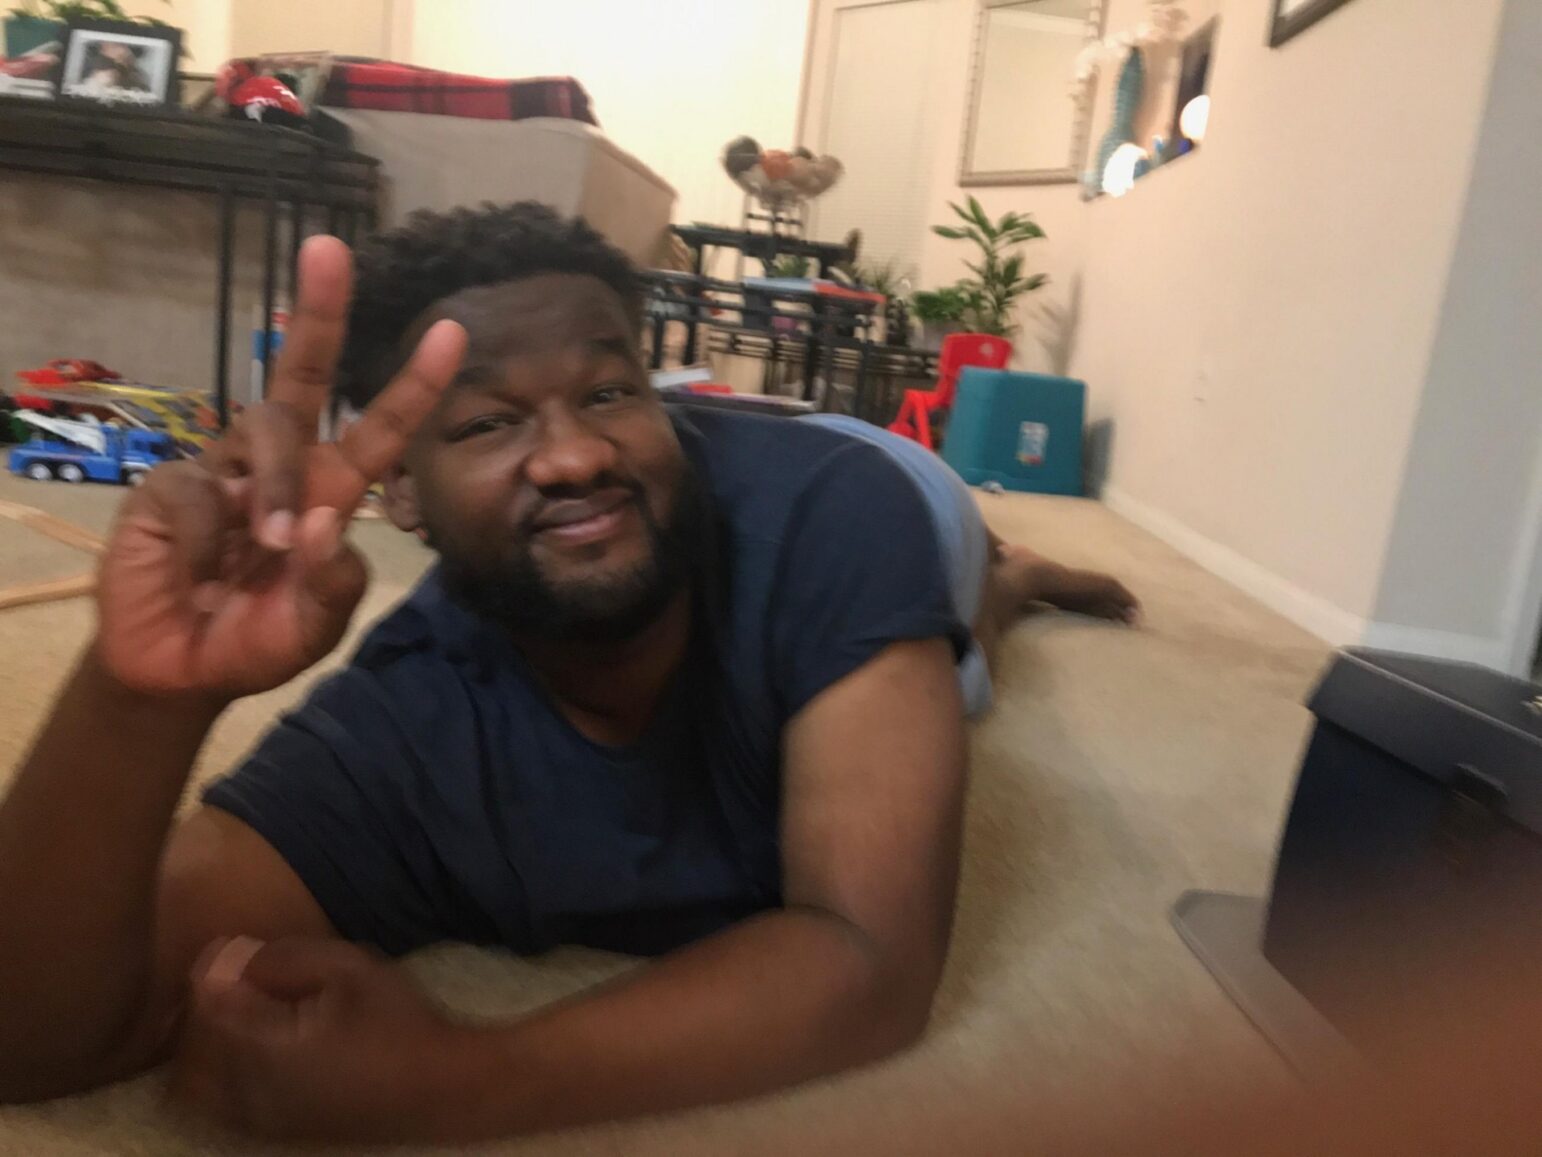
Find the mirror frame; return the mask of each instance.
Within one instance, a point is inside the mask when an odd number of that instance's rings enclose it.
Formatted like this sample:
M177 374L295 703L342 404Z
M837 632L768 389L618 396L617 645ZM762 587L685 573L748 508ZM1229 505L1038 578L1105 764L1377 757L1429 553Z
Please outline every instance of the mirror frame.
M1020 4L1025 0L981 0L976 14L962 151L959 166L958 184L962 187L1065 184L1079 183L1090 142L1093 110L1091 96L1096 87L1096 75L1086 82L1087 98L1072 113L1076 118L1073 128L1071 152L1065 167L1031 170L1001 171L976 171L971 168L971 156L975 141L980 100L982 96L984 63L990 13L992 9ZM1104 36L1109 0L1091 0L1085 41L1089 43Z
M1284 0L1274 0L1269 40L1270 48L1278 48L1349 2L1349 0L1313 0L1296 12L1288 15L1284 13Z

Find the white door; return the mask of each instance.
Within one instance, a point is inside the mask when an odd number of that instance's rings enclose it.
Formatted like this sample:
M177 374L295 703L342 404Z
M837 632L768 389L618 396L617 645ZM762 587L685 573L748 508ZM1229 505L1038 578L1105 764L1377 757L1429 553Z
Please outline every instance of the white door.
M812 204L810 218L810 237L840 242L853 227L863 234L860 262L868 267L890 263L901 276L915 276L929 222L929 185L935 162L939 110L930 90L939 21L945 18L947 5L933 0L816 0L811 33L807 94L800 127L803 143L817 154L831 154L842 160L846 171L841 183Z

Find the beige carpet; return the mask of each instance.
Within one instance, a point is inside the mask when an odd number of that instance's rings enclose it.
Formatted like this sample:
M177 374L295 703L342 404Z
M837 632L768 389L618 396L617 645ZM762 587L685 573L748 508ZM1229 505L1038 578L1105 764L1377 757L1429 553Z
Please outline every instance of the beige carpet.
M955 946L931 1033L917 1049L883 1066L749 1104L494 1146L496 1153L641 1154L935 1153L1032 1151L1035 1128L1022 1106L1049 1088L1089 1087L1135 1057L1159 1071L1185 1057L1214 1058L1209 1068L1267 1083L1283 1079L1269 1052L1168 927L1167 909L1190 886L1263 892L1309 716L1300 704L1329 656L1326 648L1095 503L1016 496L984 497L981 504L996 531L1074 564L1107 568L1124 577L1147 603L1147 625L1134 631L1048 614L1015 630L1004 649L996 712L975 731L966 856ZM0 1110L0 1154L185 1154L265 1151L170 1120L159 1110L155 1075L101 1093L39 1108ZM90 603L77 602L0 613L0 777L7 776L90 629ZM452 947L413 961L426 982L453 1006L478 1013L516 1012L626 968L624 959L568 950L534 962ZM377 616L406 591L427 560L418 545L381 522L355 530L376 572L363 620ZM26 482L0 476L0 498L28 503L105 530L119 491ZM298 686L242 704L220 724L197 774L207 778L235 760L276 713L304 691ZM0 584L80 570L83 556L0 522Z

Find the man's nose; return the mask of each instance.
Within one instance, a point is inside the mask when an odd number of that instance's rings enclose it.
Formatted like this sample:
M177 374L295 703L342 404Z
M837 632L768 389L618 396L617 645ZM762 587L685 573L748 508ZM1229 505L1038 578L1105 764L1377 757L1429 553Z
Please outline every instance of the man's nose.
M568 486L584 487L613 472L618 460L614 443L599 434L577 413L565 411L544 416L539 429L539 443L526 459L525 470L529 483L541 490Z

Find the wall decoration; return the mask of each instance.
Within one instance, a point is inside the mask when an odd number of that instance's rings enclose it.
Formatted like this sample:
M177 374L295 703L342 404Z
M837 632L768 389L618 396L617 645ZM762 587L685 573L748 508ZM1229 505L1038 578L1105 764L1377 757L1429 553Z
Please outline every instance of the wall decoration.
M1091 99L1097 67L1082 69L1087 44L1097 42L1103 33L1103 0L982 0L976 21L969 101L966 110L958 183L964 186L1076 183L1086 162L1091 132ZM1078 78L1066 99L1066 84L1074 71Z
M87 100L105 104L155 108L178 103L177 67L181 48L181 31L170 27L117 22L69 21L56 80L59 98Z
M1124 145L1134 145L1135 121L1145 90L1145 52L1136 46L1130 52L1119 78L1112 122L1102 141L1085 189L1088 196L1095 196L1104 190L1105 176L1111 161Z
M1170 131L1173 157L1184 155L1203 141L1208 125L1210 106L1208 87L1215 42L1219 23L1218 18L1201 27L1184 41L1173 121Z
M1349 2L1349 0L1273 0L1274 10L1269 42L1271 47L1278 47L1291 39Z

